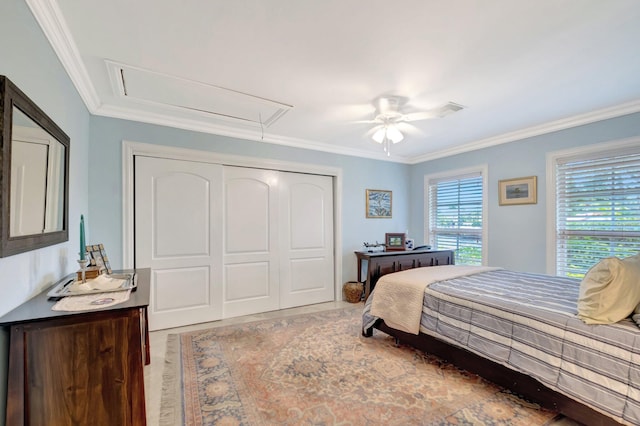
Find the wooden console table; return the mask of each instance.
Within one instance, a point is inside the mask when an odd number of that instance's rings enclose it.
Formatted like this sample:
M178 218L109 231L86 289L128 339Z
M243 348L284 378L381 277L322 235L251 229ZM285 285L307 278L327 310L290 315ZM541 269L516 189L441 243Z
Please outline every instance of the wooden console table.
M401 271L418 267L422 267L454 264L454 252L450 250L433 251L431 250L414 250L410 251L378 252L374 253L357 251L355 252L357 259L357 278L358 282L362 282L362 270L366 268L365 292L364 296L366 300L373 289L379 277L388 273Z
M146 420L143 366L150 363L147 307L149 303L150 269L139 269L134 271L137 277L137 288L132 291L128 301L111 307L88 311L64 312L50 310L56 302L47 297L46 290L0 318L0 325L9 328L10 336L6 421L6 425L146 425ZM65 280L71 279L73 275L69 275Z

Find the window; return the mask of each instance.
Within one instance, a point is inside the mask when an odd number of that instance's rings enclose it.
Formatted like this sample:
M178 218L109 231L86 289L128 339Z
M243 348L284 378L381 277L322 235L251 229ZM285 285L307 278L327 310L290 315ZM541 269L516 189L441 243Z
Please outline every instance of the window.
M484 183L485 167L481 170L468 171L460 171L454 174L425 177L425 194L427 218L425 241L429 242L433 249L442 250L451 249L455 250L455 264L480 265L484 263L486 248L483 243L486 239L485 212L486 208Z
M554 171L555 199L555 263L557 275L582 278L589 268L603 258L612 256L623 257L637 254L640 248L640 141L636 140L631 144L627 143L615 146L609 145L606 150L579 153L571 155L555 156L551 165Z

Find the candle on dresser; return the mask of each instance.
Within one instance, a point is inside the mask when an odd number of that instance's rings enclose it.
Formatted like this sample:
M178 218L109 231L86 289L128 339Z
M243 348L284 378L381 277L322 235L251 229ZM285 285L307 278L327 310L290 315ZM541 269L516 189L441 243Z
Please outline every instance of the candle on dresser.
M85 240L85 234L84 219L83 215L81 215L80 226L80 260L85 260L85 253L86 249Z

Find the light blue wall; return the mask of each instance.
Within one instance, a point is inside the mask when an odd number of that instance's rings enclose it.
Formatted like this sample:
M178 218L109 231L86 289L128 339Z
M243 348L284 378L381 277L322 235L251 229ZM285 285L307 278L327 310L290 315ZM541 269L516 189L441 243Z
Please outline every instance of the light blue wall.
M70 181L70 242L0 259L0 315L6 313L77 267L76 261L79 244L72 243L79 240L79 230L77 226L80 214L87 212L87 171L86 162L88 150L89 120L88 112L52 49L23 0L1 0L0 5L0 74L6 76L24 92L69 135L71 140ZM4 329L0 336L0 424L4 423L6 400L7 360L8 340Z
M160 126L94 116L91 120L90 169L89 181L90 185L88 222L90 242L104 244L113 267L117 268L122 266L122 144L122 140L170 146L274 160L335 167L343 170L342 223L342 247L335 247L343 262L343 281L356 279L356 271L354 250L358 250L364 241L383 241L385 232L403 232L408 228L409 216L409 166L400 164L313 151L176 129ZM391 190L393 194L393 217L389 219L366 219L365 214L365 192L367 188Z
M550 152L603 142L611 141L640 135L640 113L607 120L497 146L418 164L411 168L410 216L411 230L417 230L416 234L424 235L424 176L429 174L464 168L480 164L488 164L488 265L499 266L519 271L546 273L546 195L546 154ZM537 175L538 185L538 203L532 205L498 206L498 180Z

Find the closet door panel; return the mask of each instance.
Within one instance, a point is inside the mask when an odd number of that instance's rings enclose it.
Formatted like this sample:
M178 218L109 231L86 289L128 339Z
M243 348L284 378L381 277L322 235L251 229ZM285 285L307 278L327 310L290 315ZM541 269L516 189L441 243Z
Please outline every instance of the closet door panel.
M269 262L253 262L225 266L226 281L229 285L225 287L225 299L228 301L240 301L244 299L264 298L269 296L270 291L269 284Z
M290 290L292 294L303 291L318 290L323 290L327 284L326 281L327 276L326 271L326 259L322 257L318 258L291 259L289 265L291 280Z
M279 177L280 195L280 218L281 222L280 255L281 274L280 285L281 307L285 308L325 302L334 300L334 267L333 258L334 254L333 239L333 181L331 177L305 174L281 172Z
M211 244L209 231L210 205L211 201L209 196L210 184L209 180L202 176L184 173L172 173L156 176L152 184L153 192L153 201L151 222L153 227L153 241L152 245L154 259L197 256L205 256L209 254ZM183 209L189 208L187 215ZM188 219L188 224L181 224Z
M301 178L312 180L318 180L322 176L284 174L288 179L298 181L285 186L285 198L289 210L286 215L289 219L290 239L289 246L292 250L323 249L327 242L325 238L327 223L325 215L326 194L327 188L314 183L300 182Z
M271 249L270 232L270 223L273 215L270 209L271 205L272 192L269 183L262 180L265 176L259 176L272 173L260 171L257 173L247 172L251 169L231 169L227 168L224 175L228 178L225 183L225 254L269 253ZM243 172L252 174L253 176L242 177Z
M135 263L137 268L151 267L151 296L149 310L149 320L150 330L154 330L222 319L222 290L220 285L222 274L221 250L222 228L222 166L190 161L144 157L140 156L135 161Z
M274 171L226 166L224 170L224 226L225 232L223 254L224 273L223 280L223 317L227 318L279 309L278 232L278 172Z
M179 310L187 308L202 308L206 309L208 305L209 296L211 292L209 287L211 280L209 276L210 271L208 267L196 267L192 268L164 269L153 271L155 290L154 305L156 313L168 313L174 310Z

